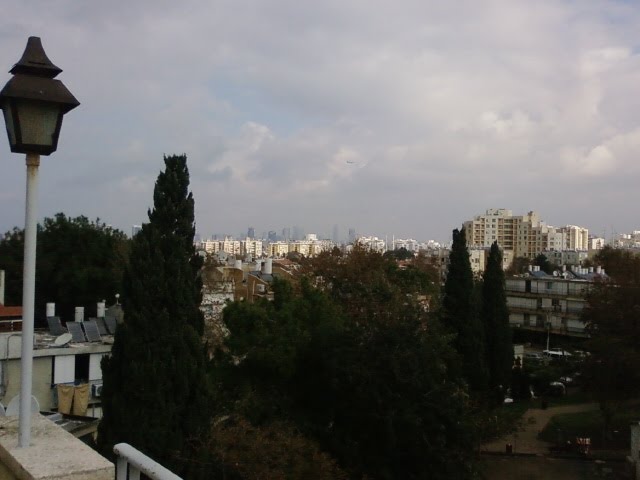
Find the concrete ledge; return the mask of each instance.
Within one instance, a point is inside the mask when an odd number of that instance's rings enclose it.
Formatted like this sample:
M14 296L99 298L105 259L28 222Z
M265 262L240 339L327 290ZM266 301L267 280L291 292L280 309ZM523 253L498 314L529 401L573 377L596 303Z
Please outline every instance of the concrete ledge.
M0 463L19 480L112 480L115 476L115 469L113 464L65 430L39 414L33 414L31 421L31 446L24 448L18 448L18 416L0 417Z

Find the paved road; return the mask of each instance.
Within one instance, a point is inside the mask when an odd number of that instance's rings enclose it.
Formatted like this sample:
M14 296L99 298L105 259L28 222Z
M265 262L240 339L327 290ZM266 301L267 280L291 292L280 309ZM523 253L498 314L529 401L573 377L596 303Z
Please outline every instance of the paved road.
M523 416L521 425L515 433L507 435L499 439L482 446L481 450L489 452L505 452L505 445L508 443L513 444L513 453L548 454L550 443L542 441L537 438L538 433L543 430L546 425L553 416L558 414L573 413L596 410L599 408L597 403L586 403L584 404L579 404L551 407L544 410L537 408L528 409Z

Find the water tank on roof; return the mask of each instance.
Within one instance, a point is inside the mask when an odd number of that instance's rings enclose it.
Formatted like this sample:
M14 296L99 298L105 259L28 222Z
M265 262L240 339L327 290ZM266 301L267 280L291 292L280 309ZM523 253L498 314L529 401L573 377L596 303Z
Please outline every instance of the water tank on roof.
M267 274L271 275L272 273L272 258L267 258L264 263L263 266L262 272L265 274Z
M55 303L53 303L49 302L51 303L46 303L46 317L54 317L55 315Z
M234 268L242 270L242 260L235 260L234 264Z
M84 320L84 307L75 307L75 321L78 322L83 322Z
M104 300L102 301L97 303L97 315L95 315L99 318L103 318L105 317L105 313L106 305Z

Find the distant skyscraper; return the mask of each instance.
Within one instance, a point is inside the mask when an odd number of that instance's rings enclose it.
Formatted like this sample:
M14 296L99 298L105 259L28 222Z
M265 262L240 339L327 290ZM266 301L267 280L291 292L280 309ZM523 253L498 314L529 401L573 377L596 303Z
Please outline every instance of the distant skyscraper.
M332 242L336 244L340 243L339 232L339 228L337 224L336 223L333 227L332 234Z
M141 231L142 227L141 225L133 225L132 228L132 234L131 236L133 237L138 233Z
M305 235L304 230L303 228L297 225L294 225L293 230L293 240L303 240Z
M291 229L288 227L286 227L282 229L282 236L284 241L287 241L291 239Z
M277 235L275 231L269 231L268 234L268 240L269 242L273 242L277 241Z
M247 237L251 238L251 239L255 238L255 231L254 227L249 226L247 233Z
M356 240L356 232L355 228L349 228L348 237L349 243L353 244Z

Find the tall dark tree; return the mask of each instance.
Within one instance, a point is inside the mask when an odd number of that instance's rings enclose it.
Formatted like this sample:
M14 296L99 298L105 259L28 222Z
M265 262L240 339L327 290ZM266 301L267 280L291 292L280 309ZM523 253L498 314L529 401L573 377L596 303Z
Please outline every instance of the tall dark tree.
M474 280L471 268L464 229L454 229L453 234L453 240L449 260L449 264L442 303L442 317L444 326L455 335L453 345L461 358L462 373L467 380L472 390L479 392L485 391L487 386L487 373L484 352L484 333L479 319L476 302L474 300Z
M129 242L124 233L108 226L99 220L92 221L83 216L72 218L58 212L54 218L45 218L43 224L38 227L36 279L36 318L44 318L46 302L55 302L57 313L64 320L73 320L74 307L79 306L89 307L87 315L95 315L96 302L105 299L112 299L116 293L121 293L123 273L127 259ZM20 305L22 300L22 276L24 239L22 230L16 228L0 239L0 269L6 270L7 282L7 304Z
M496 391L501 387L506 388L510 381L513 358L513 348L509 323L509 314L506 301L505 280L502 264L502 254L496 241L491 247L483 278L481 319L484 327L486 356L489 376L489 386L492 391Z
M5 270L5 305L18 306L22 305L23 267L24 243L24 230L14 227L14 229L5 233L3 237L0 241L0 270Z
M199 309L199 283L193 261L193 197L188 191L189 179L185 156L170 156L164 158L166 169L159 176L154 189L154 209L149 212L149 221L133 239L129 265L125 274L123 301L125 323L117 329L111 357L103 362L103 417L99 427L99 448L108 454L115 443L127 442L176 472L193 478L208 475L199 469L198 439L209 427L212 394L206 371L205 357L201 334L202 315Z

